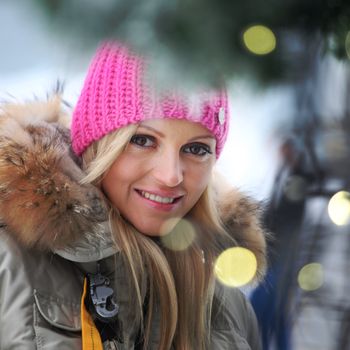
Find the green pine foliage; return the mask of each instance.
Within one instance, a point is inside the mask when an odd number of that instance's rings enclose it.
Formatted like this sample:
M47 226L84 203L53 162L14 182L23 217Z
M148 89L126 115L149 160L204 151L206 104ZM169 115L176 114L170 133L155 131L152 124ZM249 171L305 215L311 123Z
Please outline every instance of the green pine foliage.
M49 23L65 35L76 35L77 40L95 47L97 42L106 37L113 37L131 42L142 50L170 57L175 62L175 66L186 74L190 72L195 77L215 83L218 78L231 78L238 75L248 75L264 82L269 82L284 79L297 79L307 67L304 62L300 65L300 59L312 45L320 45L324 51L331 51L339 58L349 61L345 43L350 29L350 0L245 0L241 1L229 0L127 0L102 0L98 1L86 0L33 0L43 9L43 13L50 19ZM276 36L276 49L267 55L256 55L249 51L243 43L242 37L245 30L256 23L269 27Z

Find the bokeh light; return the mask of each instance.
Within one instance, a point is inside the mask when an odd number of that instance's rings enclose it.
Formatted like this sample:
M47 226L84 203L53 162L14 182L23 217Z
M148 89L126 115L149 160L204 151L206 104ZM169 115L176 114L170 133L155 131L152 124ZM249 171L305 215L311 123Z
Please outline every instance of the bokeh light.
M161 240L164 246L172 250L179 251L187 249L191 245L194 240L196 236L195 228L193 226L188 220L182 219L181 220L177 219L169 219L164 225L161 231L169 232L169 227L171 227L171 232L161 236Z
M295 175L291 175L287 180L283 189L286 196L290 201L300 201L305 198L307 190L307 183L305 179L303 177Z
M323 285L324 277L323 269L321 264L317 263L310 263L301 268L301 269L298 274L298 283L300 287L300 288L306 291L313 291L318 289Z
M350 31L349 31L346 36L345 43L345 49L348 57L350 60Z
M328 212L329 216L331 219L335 224L340 226L345 225L350 222L350 193L346 191L341 191L333 195L329 202L328 207Z
M228 286L233 287L240 287L245 285L251 281L254 277L256 273L257 267L257 261L255 255L249 250L245 248L241 247L233 247L226 250L220 254L215 263L214 270L217 279L222 283Z
M336 160L340 160L344 159L347 155L348 151L348 147L347 136L343 130L330 130L326 132L322 135L323 140L322 141L324 145L324 156L330 159Z
M243 39L244 43L248 50L255 54L260 55L265 55L271 53L276 47L276 38L273 32L268 27L261 25L255 25L248 28L243 34Z

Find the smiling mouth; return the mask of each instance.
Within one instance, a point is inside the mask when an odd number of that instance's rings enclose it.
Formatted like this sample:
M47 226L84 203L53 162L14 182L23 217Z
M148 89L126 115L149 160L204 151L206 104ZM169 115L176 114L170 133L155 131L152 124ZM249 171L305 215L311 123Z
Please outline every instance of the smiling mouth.
M173 204L178 201L181 197L164 197L150 193L145 191L141 191L137 190L137 191L142 197L157 203L166 204Z

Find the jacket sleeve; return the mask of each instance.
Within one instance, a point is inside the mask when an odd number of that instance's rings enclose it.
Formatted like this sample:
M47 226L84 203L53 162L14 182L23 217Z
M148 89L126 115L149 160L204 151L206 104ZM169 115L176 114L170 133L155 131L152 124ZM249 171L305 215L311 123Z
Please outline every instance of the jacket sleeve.
M33 312L32 311L33 297L26 271L26 267L23 261L23 257L22 252L16 244L6 233L3 229L0 228L0 350L7 350L13 349L24 350L32 350L36 349L34 342Z
M212 318L211 341L211 349L220 350L262 350L261 339L257 321L254 311L250 303L242 292L236 288L229 288L218 284L216 289L217 303L213 310Z
M247 340L252 350L253 349L258 349L256 350L262 349L262 341L260 331L259 329L257 320L256 315L249 300L244 296L243 297L244 301L242 302L245 304L246 312L246 322L247 336Z
M0 229L0 350L38 350L50 350L55 349L66 350L81 349L81 334L80 311L81 285L80 272L69 262L56 255L41 253L30 248L25 248L16 243L5 231Z

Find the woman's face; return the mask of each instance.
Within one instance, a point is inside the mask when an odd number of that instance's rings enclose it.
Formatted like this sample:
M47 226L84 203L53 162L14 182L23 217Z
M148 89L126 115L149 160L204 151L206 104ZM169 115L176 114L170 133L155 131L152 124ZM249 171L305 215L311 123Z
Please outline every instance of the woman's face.
M200 124L178 119L155 119L142 122L123 153L118 157L109 170L102 181L102 188L109 199L122 215L126 219L141 233L151 236L157 236L165 233L175 226L176 222L187 214L199 199L208 184L216 157L215 152L216 140L210 132ZM169 224L169 220L173 224L165 229L165 224Z

